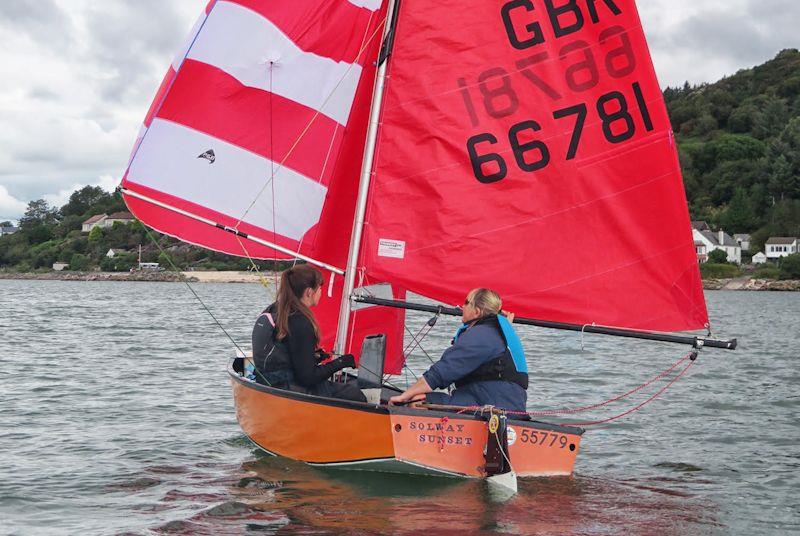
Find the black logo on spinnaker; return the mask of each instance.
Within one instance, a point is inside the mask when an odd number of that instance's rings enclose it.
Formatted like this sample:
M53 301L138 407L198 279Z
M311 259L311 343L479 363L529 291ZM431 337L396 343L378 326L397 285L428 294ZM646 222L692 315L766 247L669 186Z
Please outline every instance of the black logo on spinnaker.
M199 157L196 158L200 158L205 159L209 161L209 165L214 163L216 159L214 151L210 149L210 150L207 151L197 156Z

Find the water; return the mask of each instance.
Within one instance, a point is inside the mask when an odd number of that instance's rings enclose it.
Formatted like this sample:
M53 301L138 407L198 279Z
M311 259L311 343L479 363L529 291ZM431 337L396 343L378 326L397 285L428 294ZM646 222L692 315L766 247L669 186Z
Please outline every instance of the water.
M246 533L369 534L434 532L544 534L780 534L800 531L799 374L796 345L800 324L800 293L709 292L710 315L722 334L741 338L737 352L707 350L683 379L653 403L621 421L588 429L572 477L521 480L519 495L505 503L492 502L482 481L399 476L317 469L284 459L262 456L245 438L236 424L225 366L233 347L183 285L167 283L0 281L0 534L242 534ZM582 352L580 335L532 329L523 331L531 372L530 409L573 406L600 401L630 389L673 363L685 351L682 347L586 335ZM259 285L195 285L196 289L235 339L247 342L252 321L268 299ZM432 354L445 348L458 320L441 320L424 345ZM643 396L585 416L597 418L620 412L647 397ZM416 372L426 369L428 360L421 352L410 361ZM428 316L416 315L409 325L418 330Z

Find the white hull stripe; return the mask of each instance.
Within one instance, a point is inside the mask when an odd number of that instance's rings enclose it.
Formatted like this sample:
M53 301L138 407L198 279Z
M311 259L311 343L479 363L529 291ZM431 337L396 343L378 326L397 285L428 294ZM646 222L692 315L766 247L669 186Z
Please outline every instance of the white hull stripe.
M301 50L278 27L262 16L246 8L227 1L221 1L216 4L188 53L188 58L215 66L239 80L243 85L269 91L319 111L342 125L346 125L362 69L358 64L339 62Z
M127 175L130 181L215 210L237 220L247 211L255 192L259 192L269 179L273 168L278 169L279 165L263 157L208 135L171 122L155 118L139 150L148 158L135 158ZM283 236L299 241L319 219L327 192L326 187L284 166L275 175L273 185L267 186L257 202L247 214L244 221L270 232L274 231ZM213 164L209 157L200 157L213 150ZM273 189L275 212L273 216Z

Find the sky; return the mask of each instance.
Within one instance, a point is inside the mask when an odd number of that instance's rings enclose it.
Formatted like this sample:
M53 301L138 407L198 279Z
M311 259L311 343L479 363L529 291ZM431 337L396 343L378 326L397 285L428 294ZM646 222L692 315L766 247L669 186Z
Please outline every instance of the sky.
M41 198L58 207L66 202L71 192L86 185L98 185L110 191L119 184L142 120L169 63L208 0L0 0L0 166L0 221L19 219L29 201ZM638 0L638 6L661 87L710 82L773 58L781 49L800 47L796 26L800 18L800 0Z

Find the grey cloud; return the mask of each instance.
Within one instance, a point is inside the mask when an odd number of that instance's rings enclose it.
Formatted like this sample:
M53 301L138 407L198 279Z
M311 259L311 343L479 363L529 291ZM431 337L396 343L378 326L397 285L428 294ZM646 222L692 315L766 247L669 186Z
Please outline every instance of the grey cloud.
M94 5L87 14L87 27L89 34L89 59L102 67L106 76L99 83L99 92L104 101L115 103L140 102L145 95L153 92L161 75L165 72L174 52L185 37L189 27L173 6L158 0L140 0L130 4L105 2ZM137 28L135 34L129 31L131 27Z
M31 89L28 93L28 97L35 100L42 101L58 101L60 97L58 94L51 90L43 87L36 87Z
M697 51L699 61L706 59L721 60L728 64L743 67L762 62L772 57L789 43L797 42L795 24L800 18L800 4L794 0L777 0L770 2L764 2L760 0L750 0L743 12L736 11L731 8L700 11L686 18L677 26L678 30L670 35L662 45L676 51Z
M35 41L45 46L58 48L67 46L73 41L74 29L70 20L56 4L53 0L1 0L0 5L0 26L4 26L15 32L25 32Z

